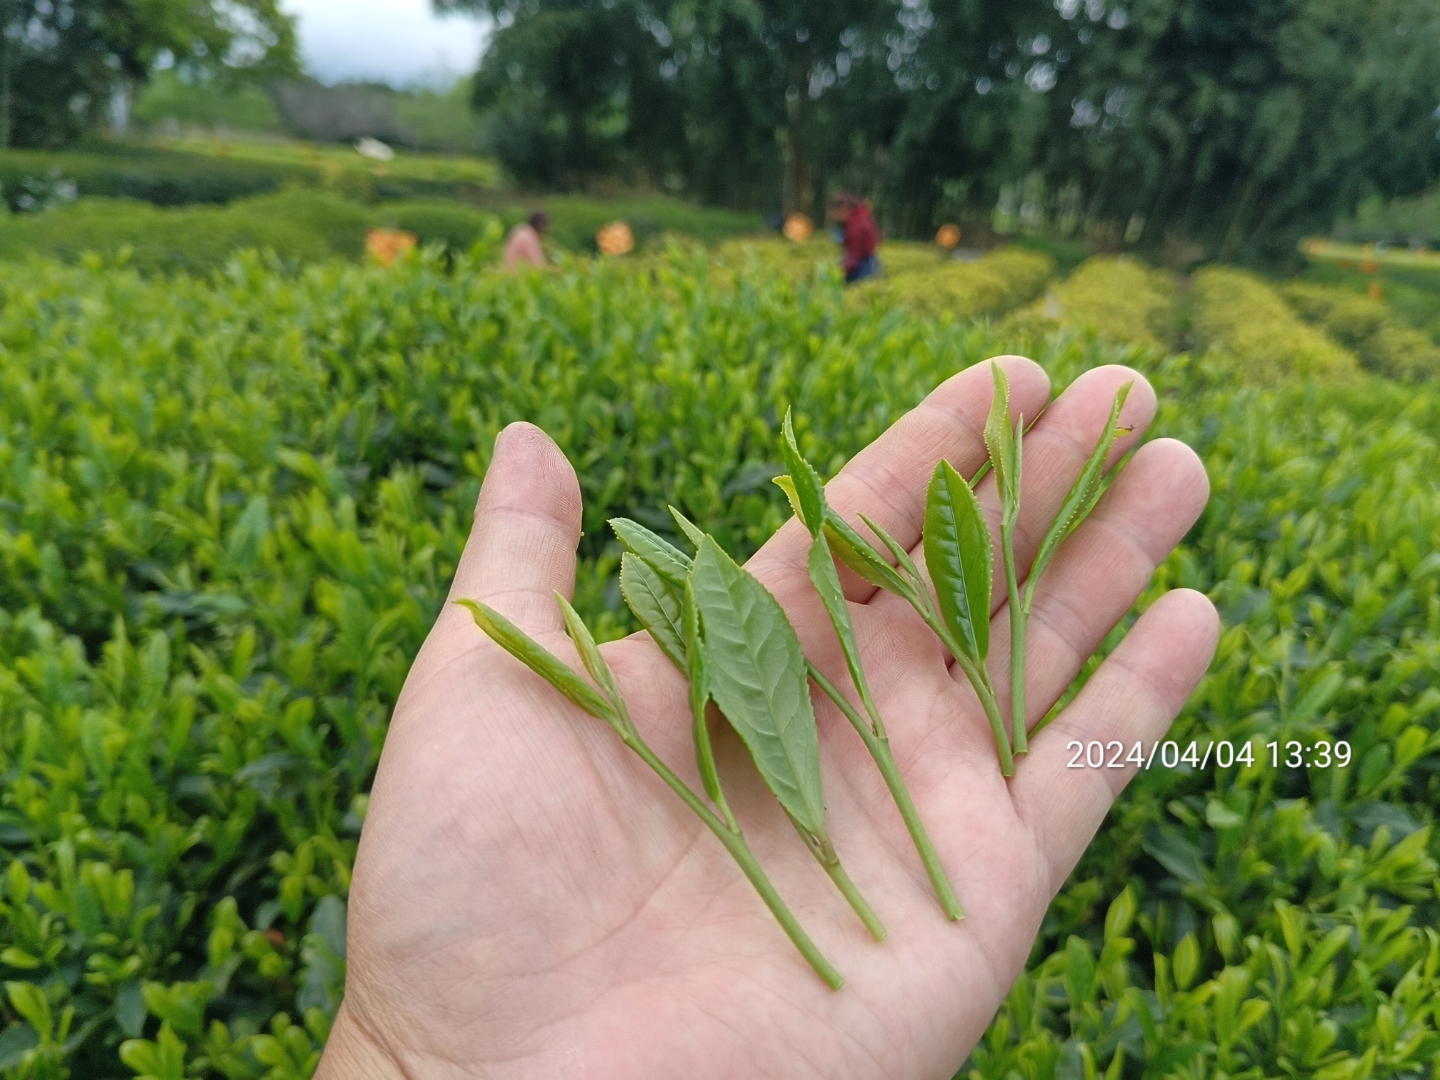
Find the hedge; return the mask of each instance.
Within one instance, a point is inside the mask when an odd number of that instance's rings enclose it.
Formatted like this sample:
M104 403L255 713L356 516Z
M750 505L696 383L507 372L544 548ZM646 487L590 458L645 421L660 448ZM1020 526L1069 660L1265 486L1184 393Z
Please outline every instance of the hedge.
M0 1072L6 1077L218 1076L288 1080L309 1075L339 999L348 874L390 708L452 574L496 432L514 418L540 423L578 466L585 506L576 606L609 636L627 631L603 519L620 512L669 532L669 501L743 551L755 548L788 516L773 477L778 417L792 404L819 466L830 474L947 374L1015 344L968 320L923 320L847 301L833 280L801 281L759 270L714 275L703 254L677 249L638 266L578 260L549 275L508 275L427 256L388 269L333 263L296 272L251 255L204 279L42 262L0 267L0 963L9 1004L0 1023ZM1139 604L1170 584L1201 588L1219 604L1226 628L1214 667L1170 733L1177 741L1252 743L1260 765L1153 768L1136 776L1049 912L1025 976L960 1075L988 1080L1096 1076L1424 1076L1440 1068L1440 905L1433 820L1440 793L1440 513L1440 391L1361 376L1338 388L1281 378L1272 391L1242 386L1221 358L1172 357L1154 369L1161 405L1154 433L1184 438L1203 455L1214 487L1209 509ZM1349 770L1270 768L1267 740L1348 738L1355 754ZM1069 336L1038 351L1059 383L1116 353Z
M1129 344L1157 350L1175 346L1179 336L1176 289L1168 274L1129 257L1096 256L1081 264L1072 275L1048 290L1045 298L1013 314L1002 327L1028 338L1041 338L1063 326L1093 333L1101 340L1116 344Z
M1269 285L1249 272L1223 267L1205 267L1193 277L1193 329L1198 340L1219 355L1227 358L1234 377L1267 385L1295 376L1327 380L1345 380L1360 370L1355 356L1318 330L1301 321Z

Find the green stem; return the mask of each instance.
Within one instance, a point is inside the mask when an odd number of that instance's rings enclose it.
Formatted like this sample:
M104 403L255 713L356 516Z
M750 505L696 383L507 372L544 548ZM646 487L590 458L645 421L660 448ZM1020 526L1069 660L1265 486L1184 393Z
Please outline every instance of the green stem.
M885 780L945 912L948 918L955 921L964 917L960 905L897 766L886 735L874 733L844 696L815 666L807 661L810 676L841 710L861 737Z
M963 670L975 691L990 724L995 739L1003 776L1010 777L1014 775L1014 762L1010 742L1000 710L997 696L987 670L983 664L978 667L967 658L947 628L932 607L928 612L917 606L917 610Z
M636 734L625 738L626 742L696 814L724 845L788 936L817 974L834 990L840 989L845 980L813 942L770 882L738 828L732 831L695 794L689 787L664 764Z
M1014 775L1014 759L1009 739L1001 713L996 693L986 668L973 665L962 653L955 657L972 683L990 724L997 746L1002 775L1008 778Z
M1014 755L1028 752L1025 665L1025 637L1029 611L1022 605L1016 570L1013 543L1013 526L1008 528L1002 523L1002 553L1006 578L1007 593L1011 616L1010 623L1011 729Z
M837 857L823 863L828 874L845 897L877 942L882 941L886 938L888 931L850 878Z
M884 940L888 932L841 865L832 843L825 832L812 832L787 812L787 816L816 860L830 877L857 915L878 942Z

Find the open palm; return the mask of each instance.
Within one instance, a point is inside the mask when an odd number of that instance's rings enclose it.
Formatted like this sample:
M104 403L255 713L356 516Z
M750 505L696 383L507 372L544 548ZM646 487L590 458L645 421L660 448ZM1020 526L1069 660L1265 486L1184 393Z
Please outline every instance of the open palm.
M319 1077L767 1078L949 1077L963 1062L1024 964L1043 914L1133 769L1067 769L1069 740L1157 740L1209 665L1217 618L1203 595L1176 590L1152 605L1071 705L1035 739L1009 782L1000 776L991 731L968 683L910 607L845 572L844 581L868 674L902 772L967 914L958 924L945 919L898 812L860 739L829 701L816 698L829 831L849 872L891 932L875 943L814 861L732 736L715 747L728 798L760 861L812 937L848 980L833 992L810 970L715 837L615 736L486 638L464 610L448 604L415 662L392 720L361 841L351 895L347 993ZM1029 627L1027 690L1030 726L1044 716L1205 505L1204 468L1184 445L1160 439L1143 446L1045 574ZM571 592L580 524L579 490L569 464L539 429L517 423L501 434L451 596L485 600L559 655L574 660L552 591ZM926 483L942 455L967 476L981 466L992 375L983 365L954 376L853 461L827 488L828 502L850 520L862 511L918 552ZM1022 570L1103 427L1116 387L1134 377L1112 463L1133 446L1154 414L1154 393L1133 371L1108 367L1088 372L1047 409L1024 442L1024 505L1015 547ZM684 680L645 634L603 647L639 729L656 752L698 790ZM849 686L837 640L806 573L807 533L792 519L747 564L785 607L807 655L841 687ZM1033 417L1046 407L1048 379L1031 361L1005 357L1015 413ZM1008 686L1002 648L991 650L996 686ZM995 527L996 495L988 479L980 494ZM1006 641L1007 611L998 607L991 636Z

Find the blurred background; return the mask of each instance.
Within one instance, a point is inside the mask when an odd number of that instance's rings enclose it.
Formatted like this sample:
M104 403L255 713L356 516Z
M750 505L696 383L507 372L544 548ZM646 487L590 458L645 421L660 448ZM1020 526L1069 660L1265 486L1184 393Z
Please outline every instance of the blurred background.
M1152 380L1160 403L1152 434L1182 438L1204 459L1213 494L1203 517L1156 573L1136 610L1173 585L1204 590L1226 627L1214 666L1170 731L1176 748L1217 746L1214 766L1162 760L1136 777L1047 914L1024 977L959 1075L968 1080L1367 1080L1440 1074L1440 251L1440 0L62 0L0 2L0 1080L308 1080L343 994L349 877L386 726L409 666L446 596L499 430L519 418L542 425L576 466L585 514L574 603L602 641L631 632L607 518L630 517L673 538L672 504L744 557L786 520L777 427L792 407L800 446L827 476L954 371L1004 352L1034 356L1058 388L1096 364L1126 363ZM880 273L842 287L841 258Z
M281 161L257 146L343 146L367 136L404 151L472 157L496 168L464 174L496 206L498 192L670 196L709 206L780 216L797 210L819 220L828 196L844 189L869 198L888 237L928 237L949 221L982 247L1017 232L1079 240L1098 250L1139 249L1179 269L1203 259L1295 266L1304 235L1419 248L1440 240L1440 8L1431 0L1278 0L1241 4L1211 0L972 0L931 5L930 0L677 0L248 0L140 5L96 0L0 0L0 149L131 152L130 170L182 172L183 158L142 161L143 152L215 153L218 140L233 159ZM97 174L95 162L5 158L0 173L11 210L88 195L129 195L161 203L213 202L247 192L237 178L169 184L163 192Z

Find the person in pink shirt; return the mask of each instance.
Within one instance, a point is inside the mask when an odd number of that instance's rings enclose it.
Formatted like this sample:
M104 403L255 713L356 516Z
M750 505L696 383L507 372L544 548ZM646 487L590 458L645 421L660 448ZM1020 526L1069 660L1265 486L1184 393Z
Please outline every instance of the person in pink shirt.
M542 211L535 211L528 220L514 227L507 238L504 251L504 262L507 270L514 270L523 265L545 266L546 260L540 237L548 230L549 222L548 215Z

